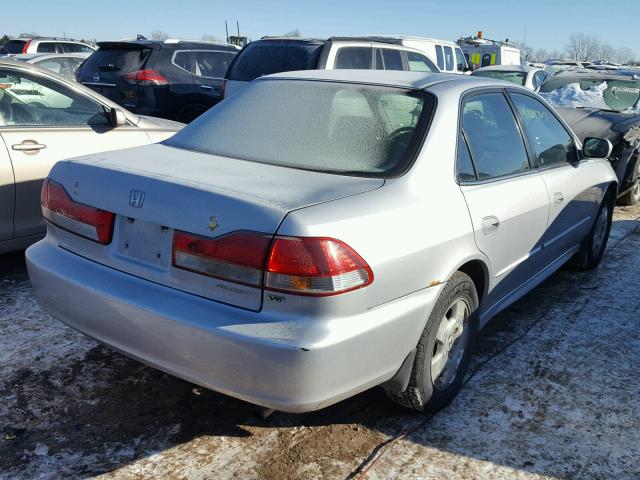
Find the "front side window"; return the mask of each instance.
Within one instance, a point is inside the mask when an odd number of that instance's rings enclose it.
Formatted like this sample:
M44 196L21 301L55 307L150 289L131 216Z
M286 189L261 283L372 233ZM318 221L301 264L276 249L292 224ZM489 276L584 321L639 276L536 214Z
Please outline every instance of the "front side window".
M339 49L335 59L335 69L372 69L372 49L369 47L344 47Z
M229 98L194 121L165 143L170 146L228 157L315 171L371 176L387 176L403 172L415 158L433 110L434 102L429 94L419 91L369 85L301 80L262 80L250 84L238 94Z
M196 75L211 78L223 78L229 66L235 55L233 52L215 51L195 51L196 58L195 67Z
M476 170L478 180L484 180L522 172L530 169L526 149L515 119L514 115L505 98L501 93L488 93L472 97L463 104L462 121L463 130L469 142L469 146Z
M467 70L467 62L465 56L460 48L455 48L455 52L457 67L458 72L463 72Z
M412 52L407 52L407 57L408 67L409 71L426 72L437 72L438 70L431 60L424 55L418 53Z
M10 70L0 69L0 126L67 126L88 125L92 126L111 125L103 106L51 80Z
M451 72L454 68L454 58L453 49L450 47L446 46L444 47L444 51L446 70Z
M554 115L540 102L526 95L515 93L511 93L510 95L522 120L527 137L536 157L536 164L541 167L556 165L564 165L575 162L577 158L572 136L567 131Z
M444 70L445 68L444 55L443 50L441 45L435 45L436 55L437 65L440 70Z

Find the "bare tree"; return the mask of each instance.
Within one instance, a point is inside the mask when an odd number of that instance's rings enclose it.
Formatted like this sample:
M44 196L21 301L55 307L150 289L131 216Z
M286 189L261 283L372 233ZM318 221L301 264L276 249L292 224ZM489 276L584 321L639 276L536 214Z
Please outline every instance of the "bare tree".
M594 56L599 60L605 62L610 62L614 61L615 50L610 44L604 43L600 43Z
M289 31L284 34L284 36L289 37L300 37L302 36L300 31L297 27L296 29L292 30Z
M530 46L525 44L518 44L518 46L520 50L522 59L526 62L534 62L534 51L533 47Z
M154 30L156 31L151 32L151 39L153 40L157 40L162 41L166 40L171 36L167 33L159 30Z
M584 34L585 33L574 33L569 38L567 45L566 44L567 53L571 58L580 61L585 61L592 60L599 52L601 48L601 42L596 37Z
M546 49L542 48L537 48L539 49L536 49L533 55L533 61L535 62L542 63L546 61L549 57L549 54Z
M636 62L637 56L634 51L629 48L625 47L619 47L615 52L613 59L617 62L623 64L631 64Z

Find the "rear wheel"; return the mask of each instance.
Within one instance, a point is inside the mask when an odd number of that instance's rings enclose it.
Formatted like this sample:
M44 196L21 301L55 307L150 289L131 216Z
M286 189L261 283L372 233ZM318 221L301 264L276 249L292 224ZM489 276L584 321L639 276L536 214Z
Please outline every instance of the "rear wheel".
M583 241L580 250L577 252L572 261L573 266L580 270L590 270L596 268L604 255L612 223L613 208L614 202L613 195L610 190L604 197L592 228Z
M470 277L461 272L456 272L447 283L430 315L417 347L416 354L408 387L404 392L387 391L388 396L396 402L406 407L417 411L436 412L448 404L456 395L460 389L465 374L468 368L478 330L478 321L477 317L478 299L475 286Z
M623 195L619 197L618 204L627 206L631 206L637 204L640 200L640 157L637 153L634 157L635 161L636 161L634 171L633 177L635 180L630 190Z

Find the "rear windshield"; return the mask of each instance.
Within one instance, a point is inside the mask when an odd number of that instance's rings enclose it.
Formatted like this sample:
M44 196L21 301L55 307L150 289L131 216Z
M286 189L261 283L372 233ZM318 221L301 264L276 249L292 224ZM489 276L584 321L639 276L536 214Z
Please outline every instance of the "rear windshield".
M404 172L411 164L421 144L434 107L432 97L424 92L369 85L299 80L264 80L251 83L237 95L225 100L165 142L168 146L270 164L317 171L369 176L392 176Z
M323 43L294 42L290 41L260 41L251 43L240 53L228 72L227 78L231 80L244 81L250 81L261 76L280 72L316 69Z
M0 53L9 54L21 54L24 47L27 42L23 40L9 40L4 46L0 47Z
M502 71L488 70L486 71L477 71L472 75L483 77L502 80L508 81L516 84L524 86L525 85L527 73L523 72L513 71Z
M101 47L86 60L79 71L80 74L84 76L98 73L102 76L109 76L109 73L120 75L142 69L152 50L148 48L137 49L119 48L110 47L106 48Z
M599 78L578 78L556 77L544 83L540 89L540 95L553 105L560 107L578 107L599 109L630 113L640 113L640 81L621 76L617 78L603 79Z

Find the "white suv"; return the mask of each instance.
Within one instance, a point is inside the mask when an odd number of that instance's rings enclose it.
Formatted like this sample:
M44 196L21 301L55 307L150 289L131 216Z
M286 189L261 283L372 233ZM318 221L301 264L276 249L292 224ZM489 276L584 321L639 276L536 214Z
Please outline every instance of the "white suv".
M226 72L225 97L232 95L247 83L261 76L288 71L306 70L357 69L417 71L420 72L440 72L434 60L422 50L406 44L401 37L332 37L326 40L285 37L264 37L245 46L236 57Z
M0 47L0 55L28 54L37 53L92 53L97 49L87 44L73 39L49 37L39 37L35 38L23 37L9 40L3 47Z

